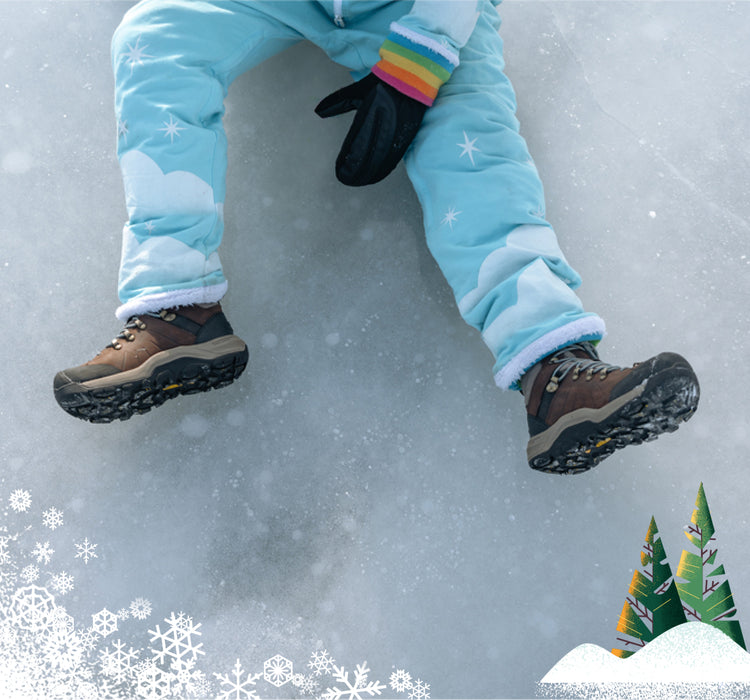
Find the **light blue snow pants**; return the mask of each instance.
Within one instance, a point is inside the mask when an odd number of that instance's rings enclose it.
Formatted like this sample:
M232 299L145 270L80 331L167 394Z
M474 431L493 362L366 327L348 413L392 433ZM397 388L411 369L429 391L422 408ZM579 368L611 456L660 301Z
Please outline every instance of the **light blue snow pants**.
M124 228L117 315L120 319L172 306L219 301L228 289L217 252L222 237L227 145L222 125L223 103L229 85L238 75L301 40L310 40L359 79L370 71L391 24L411 10L409 0L360 0L344 4L344 28L334 24L331 2L283 1L144 0L127 12L112 41L119 157L123 175L129 220ZM585 311L573 290L582 280L567 262L544 215L543 188L515 117L515 94L505 74L497 12L490 0L484 0L476 29L460 54L460 64L440 91L405 158L406 168L423 210L427 244L450 285L463 318L480 332L495 358L495 381L502 388L516 388L524 371L546 355L576 340L599 340L605 332L601 318Z

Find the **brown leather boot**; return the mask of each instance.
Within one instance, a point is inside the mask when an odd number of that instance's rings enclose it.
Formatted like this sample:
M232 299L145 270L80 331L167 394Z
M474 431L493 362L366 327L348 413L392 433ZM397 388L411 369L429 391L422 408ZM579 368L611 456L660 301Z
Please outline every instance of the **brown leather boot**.
M244 342L234 334L218 303L208 306L189 306L165 310L157 314L144 314L132 317L118 336L95 357L83 365L59 372L54 378L54 395L61 407L72 415L97 424L130 418L135 413L143 413L178 395L200 392L228 385L242 373L248 361L248 351Z
M522 378L522 391L525 397L530 438L527 449L528 462L532 468L549 473L572 474L587 471L616 450L626 446L654 439L663 432L672 432L693 415L699 399L699 385L693 370L685 359L675 353L662 353L630 368L620 368L600 361L597 352L589 342L582 342L565 348L551 355L535 365Z

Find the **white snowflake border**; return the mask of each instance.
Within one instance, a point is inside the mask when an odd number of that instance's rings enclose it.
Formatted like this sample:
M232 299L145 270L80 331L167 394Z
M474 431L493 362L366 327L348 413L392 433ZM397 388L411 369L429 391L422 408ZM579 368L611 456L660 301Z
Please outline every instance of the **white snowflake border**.
M254 673L244 669L239 657L229 673L207 673L197 667L204 653L200 625L183 612L172 612L149 631L151 645L137 650L117 637L123 623L137 624L152 616L153 605L147 598L139 597L113 612L105 607L91 615L91 626L79 626L58 600L74 589L75 577L66 571L44 572L49 576L47 586L38 585L44 568L50 565L56 552L49 539L41 538L24 550L20 541L35 528L33 524L11 535L6 526L0 526L0 697L79 698L83 700L157 700L170 698L232 700L260 700L261 689L267 698L286 697L293 696L321 700L360 700L381 695L387 689L411 700L430 700L429 685L400 668L391 672L389 685L369 678L370 670L365 661L350 671L336 662L326 649L314 651L300 672L283 654L272 655ZM15 514L31 516L32 493L18 488L7 499ZM63 512L54 506L42 511L41 525L52 532L64 527ZM86 539L73 543L77 553L72 557L86 564L97 558L96 544ZM58 541L54 540L55 548L62 549Z

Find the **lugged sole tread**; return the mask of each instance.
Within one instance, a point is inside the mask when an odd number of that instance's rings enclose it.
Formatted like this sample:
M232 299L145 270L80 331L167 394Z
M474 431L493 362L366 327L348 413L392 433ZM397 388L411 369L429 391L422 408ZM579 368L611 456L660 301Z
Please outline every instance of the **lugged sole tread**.
M124 421L138 414L143 414L177 396L200 393L227 386L241 375L248 363L248 352L242 353L209 361L182 362L178 367L167 365L161 367L156 375L148 378L107 388L100 388L68 395L60 405L68 414L92 423L109 423L117 420Z
M590 470L616 451L630 445L635 445L654 440L664 433L673 432L693 415L697 407L699 392L697 381L694 377L685 375L656 386L623 406L600 425L593 426L585 440L576 442L561 451L557 443L547 452L530 460L529 464L533 469L547 473L560 474L578 474Z

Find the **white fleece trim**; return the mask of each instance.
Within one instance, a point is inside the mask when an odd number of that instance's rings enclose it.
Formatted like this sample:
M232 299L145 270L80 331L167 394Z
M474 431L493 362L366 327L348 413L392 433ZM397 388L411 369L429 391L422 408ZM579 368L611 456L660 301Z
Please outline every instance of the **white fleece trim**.
M163 309L205 303L214 303L220 301L227 291L228 284L226 281L220 284L204 287L177 290L139 297L132 299L118 307L115 314L120 321L127 321L131 316L147 313L155 313Z
M440 55L453 64L454 68L459 65L459 58L458 54L441 44L439 42L407 28L397 22L393 22L390 26L391 31L407 39L413 43L424 47L431 51Z
M603 320L597 316L588 316L568 324L546 334L529 345L514 357L500 370L494 376L496 385L505 390L511 389L521 378L526 371L543 358L568 345L586 338L599 337L604 337L606 330Z

